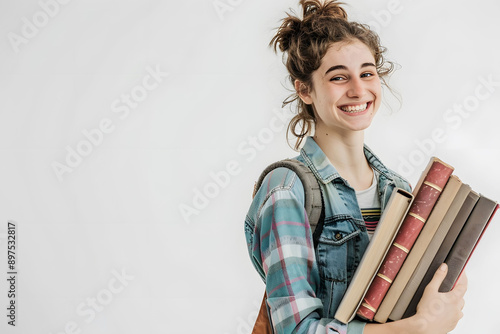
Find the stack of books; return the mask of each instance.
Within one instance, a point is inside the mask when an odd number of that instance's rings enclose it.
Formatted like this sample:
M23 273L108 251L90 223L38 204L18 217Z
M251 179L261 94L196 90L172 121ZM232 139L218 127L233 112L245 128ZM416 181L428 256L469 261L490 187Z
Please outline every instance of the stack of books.
M394 191L380 220L375 233L359 265L335 315L336 320L347 323L357 315L360 319L382 323L409 317L416 313L416 308L426 286L442 262L448 264L448 273L439 290L441 292L448 292L454 287L475 248L499 206L498 203L473 191L469 185L465 184L456 176L452 175L454 168L433 156L422 174L412 194L399 188Z

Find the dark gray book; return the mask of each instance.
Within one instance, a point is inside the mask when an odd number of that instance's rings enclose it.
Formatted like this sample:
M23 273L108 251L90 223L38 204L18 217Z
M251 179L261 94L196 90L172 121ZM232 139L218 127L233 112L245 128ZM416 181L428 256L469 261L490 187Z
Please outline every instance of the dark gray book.
M448 272L446 277L440 287L439 292L446 292L451 291L466 265L475 248L498 207L498 203L481 195L478 201L461 232L449 253L445 261L448 266Z

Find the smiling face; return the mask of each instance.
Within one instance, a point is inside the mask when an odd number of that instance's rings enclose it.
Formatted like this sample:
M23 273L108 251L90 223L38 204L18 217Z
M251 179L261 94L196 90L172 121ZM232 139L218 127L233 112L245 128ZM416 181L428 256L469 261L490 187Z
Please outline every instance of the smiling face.
M296 81L295 85L300 97L305 103L313 105L316 116L316 133L334 131L343 134L347 132L364 130L370 125L373 118L380 105L381 99L381 82L376 69L374 57L368 47L362 42L356 40L348 42L340 42L332 44L323 58L320 67L312 74L312 90L300 92L301 83Z

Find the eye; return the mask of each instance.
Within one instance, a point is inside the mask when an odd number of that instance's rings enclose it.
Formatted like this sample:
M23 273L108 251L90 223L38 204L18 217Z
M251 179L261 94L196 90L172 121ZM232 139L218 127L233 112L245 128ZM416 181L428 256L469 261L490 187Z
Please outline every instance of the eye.
M344 77L340 76L337 76L333 77L329 80L332 81L341 81L345 79Z
M367 73L363 73L361 76L362 78L367 77L371 77L375 75L371 72L365 72Z

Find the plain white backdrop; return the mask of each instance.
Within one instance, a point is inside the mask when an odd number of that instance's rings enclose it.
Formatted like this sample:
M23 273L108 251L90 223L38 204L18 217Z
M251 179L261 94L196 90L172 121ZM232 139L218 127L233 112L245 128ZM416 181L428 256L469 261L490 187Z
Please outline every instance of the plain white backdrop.
M289 86L281 59L267 45L286 10L298 7L298 1L194 0L188 1L0 0L0 201L0 277L7 277L7 221L18 223L17 248L16 327L7 325L8 281L0 279L0 333L87 333L184 333L249 334L265 287L249 261L243 230L244 217L250 204L253 184L262 169L272 161L298 155L286 144L284 123L291 115L288 109L280 110ZM400 94L402 103L386 91L387 102L366 134L366 142L387 165L404 175L414 184L430 157L436 155L456 168L455 174L482 194L500 201L500 122L499 3L495 1L440 1L356 0L345 6L351 18L369 24L378 31L391 59L400 65L389 83ZM496 306L500 297L497 287L500 222L498 217L492 223L468 265L469 286L463 318L453 333L498 333Z

